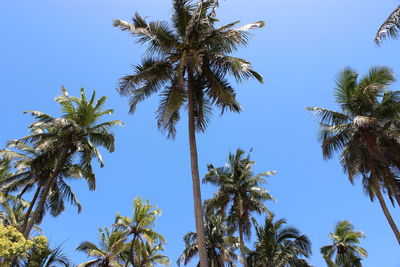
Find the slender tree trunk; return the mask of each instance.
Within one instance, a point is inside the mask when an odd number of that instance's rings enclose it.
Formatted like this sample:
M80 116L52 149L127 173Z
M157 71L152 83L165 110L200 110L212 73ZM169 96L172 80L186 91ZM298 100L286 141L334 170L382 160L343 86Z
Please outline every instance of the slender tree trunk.
M217 259L218 267L225 267L224 262L222 259L223 258L219 255L217 255Z
M389 211L387 207L384 199L382 195L379 183L374 174L374 177L373 177L375 185L374 184L375 189L375 193L379 201L380 205L393 232L399 244L400 244L400 233Z
M31 220L28 223L24 231L24 238L28 238L30 232L33 226L38 219L41 212L43 211L46 200L52 186L56 178L59 174L63 167L68 156L68 148L65 148L60 156L59 160L58 160L53 172L50 177L44 188L35 211L32 216Z
M198 166L198 160L196 140L195 129L195 115L194 106L195 104L193 82L193 74L191 69L189 67L188 72L188 118L189 138L190 150L191 168L193 191L194 205L196 228L198 246L199 250L200 262L200 267L208 267L208 260L206 246L204 224L203 210L202 205L200 185L200 180Z
M134 265L134 260L133 255L134 243L136 239L137 235L134 235L134 236L131 242L130 247L129 255L127 260L125 264L125 267L127 267L129 265L129 261L131 261L133 267Z
M31 213L34 205L40 192L41 186L42 185L38 185L38 186L31 202L30 203L28 210L25 215L24 221L20 230L23 234L24 233ZM18 259L18 257L17 256L13 256L10 260L10 266L14 266L16 263Z
M239 235L240 249L243 262L243 266L246 267L247 267L247 261L245 249L244 242L243 231L243 227L241 222L239 222Z
M28 223L29 218L34 206L38 196L39 196L40 191L42 186L39 184L37 187L36 191L31 202L30 203L28 210L25 215L25 216L22 228L21 227L21 232L25 232L26 227Z
M247 267L247 261L245 249L244 242L243 232L244 232L242 220L243 212L243 205L242 200L239 196L239 223L238 221L239 229L239 235L240 249L244 267Z

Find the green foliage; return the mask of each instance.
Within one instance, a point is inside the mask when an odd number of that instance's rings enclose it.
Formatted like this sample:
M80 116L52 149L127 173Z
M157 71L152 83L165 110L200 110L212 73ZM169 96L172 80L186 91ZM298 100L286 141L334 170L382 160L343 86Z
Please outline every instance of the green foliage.
M117 266L130 266L151 267L157 265L163 265L168 266L170 262L167 256L158 253L164 250L163 246L165 239L162 235L154 231L155 223L156 218L161 214L161 210L149 204L149 201L143 202L141 198L135 198L133 202L133 217L124 217L118 214L117 215L111 231L107 228L99 229L100 234L99 236L100 242L99 246L87 241L81 243L77 248L77 250L85 252L88 256L96 258L78 265L79 267L90 266L114 267Z
M395 174L391 171L391 167L400 168L399 154L394 152L400 149L399 135L400 91L390 92L386 88L395 81L394 73L388 67L372 67L368 74L360 78L358 73L351 69L347 68L338 75L334 97L341 110L337 112L318 107L307 108L316 114L321 119L320 126L320 133L323 156L329 160L335 153L339 152L340 161L349 178L352 183L357 175L362 176L365 191L373 200L376 194L373 181L370 176L371 171L379 176L379 182L386 190L391 200L399 197L399 181Z
M355 267L362 266L361 261L362 259L367 257L367 251L358 245L360 243L360 239L366 237L363 233L358 231L354 231L354 226L348 221L341 221L336 224L334 233L330 233L330 238L334 244L321 247L320 250L329 267Z
M12 256L26 257L27 251L33 247L35 241L27 240L25 239L22 233L18 231L15 227L11 226L5 226L0 222L0 262L6 263Z
M212 213L206 213L205 224L205 232L207 252L210 266L215 267L219 266L222 267L226 265L229 266L235 266L234 262L238 259L235 250L240 247L238 238L233 236L231 230L227 225L225 216ZM178 266L183 265L188 265L192 259L198 255L198 251L197 234L194 232L188 232L183 238L185 245L185 249L177 261Z
M87 182L90 190L94 190L96 185L91 163L95 157L103 168L104 164L98 147L103 147L110 152L114 152L114 134L109 130L117 125L122 125L118 120L102 122L102 117L113 113L112 109L104 110L106 96L96 100L95 90L88 99L82 87L80 98L70 96L67 90L62 86L62 95L56 98L56 102L61 106L62 118L56 118L39 111L27 111L37 120L29 126L31 134L15 141L10 141L8 145L14 150L2 149L0 156L5 156L11 159L17 171L6 179L2 180L0 184L5 192L11 192L21 190L20 195L36 187L36 191L26 218L31 219L24 223L23 232L26 237L34 224L40 222L46 210L54 216L59 215L65 208L65 200L76 206L80 212L81 206L71 187L67 184L66 180L83 179ZM36 203L36 211L31 215L32 208ZM38 195L40 199L36 202Z
M168 136L173 138L176 133L175 125L180 120L180 110L189 100L189 88L194 91L194 114L197 131L204 131L210 118L213 104L223 111L227 109L236 112L240 112L240 106L236 99L236 94L226 79L225 75L231 75L238 81L253 78L262 81L261 75L254 71L249 61L229 55L248 43L249 35L249 30L264 27L264 22L253 23L237 28L233 28L238 22L232 23L218 27L215 25L218 20L215 13L216 5L215 1L202 1L197 3L187 0L173 0L172 22L158 21L148 22L137 13L133 17L131 23L117 19L113 25L130 33L137 38L138 43L146 45L148 51L141 64L134 66L134 73L121 78L118 87L119 92L130 97L130 111L134 112L138 103L146 99L154 93L159 92L161 97L159 108L156 113L159 128L167 132Z
M290 226L284 226L288 223L283 219L281 219L274 221L274 214L269 214L271 215L265 218L265 223L263 226L259 226L257 222L253 218L253 224L254 222L257 237L257 241L255 243L255 250L249 253L248 262L250 267L308 267L310 266L303 257L308 258L311 254L311 243L306 235L301 234L299 230Z
M216 168L211 164L208 165L208 172L204 178L203 182L212 184L218 186L218 190L214 195L212 199L206 201L206 206L208 210L216 209L219 214L224 214L227 209L229 209L227 221L236 228L242 224L245 236L250 236L251 213L256 213L261 214L269 211L263 202L267 200L274 200L267 190L260 186L266 183L265 177L276 174L273 170L254 175L253 170L254 161L250 160L250 154L244 158L244 151L238 149L235 154L229 154L229 163L222 167Z

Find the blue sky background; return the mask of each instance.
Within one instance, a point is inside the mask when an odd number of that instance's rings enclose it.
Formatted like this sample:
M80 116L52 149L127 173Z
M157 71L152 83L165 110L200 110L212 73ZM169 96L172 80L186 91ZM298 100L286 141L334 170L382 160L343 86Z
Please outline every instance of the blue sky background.
M361 243L370 253L363 266L400 266L399 247L377 203L371 203L363 193L359 181L354 187L349 183L337 160L323 161L317 135L317 120L306 111L306 106L318 106L337 109L332 97L335 75L347 65L364 74L372 65L388 65L398 72L400 68L398 57L400 42L391 40L379 48L373 42L374 33L387 16L398 5L397 1L357 0L255 0L249 1L227 0L222 2L218 14L223 24L241 19L243 24L264 19L268 26L256 31L248 47L241 50L238 55L250 60L265 79L265 83L247 82L235 86L243 109L242 114L227 114L222 117L216 113L206 133L198 135L200 173L204 176L208 162L218 166L225 163L229 151L254 148L252 158L257 161L255 172L277 170L277 175L270 178L267 188L279 201L266 204L277 216L286 218L289 223L308 235L313 244L312 265L326 266L319 253L320 247L329 243L328 235L337 220L349 219L358 230L365 231L367 238ZM183 249L182 236L194 227L186 116L182 117L176 141L168 140L158 131L154 117L158 99L154 97L140 105L135 115L128 115L127 100L119 96L115 89L118 78L131 72L130 64L139 62L144 50L126 33L112 27L112 20L117 18L128 20L136 11L150 19L169 19L171 8L170 0L67 0L0 0L0 81L1 147L10 139L22 137L28 133L27 126L33 120L21 112L25 110L39 110L59 116L58 105L52 100L58 95L62 84L73 94L78 95L80 86L108 97L107 107L116 109L113 118L122 120L126 125L116 130L116 152L103 155L107 166L101 170L95 163L98 184L96 192L89 192L84 182L72 185L85 208L79 215L72 206L58 218L46 217L42 226L53 245L62 243L66 253L76 264L86 260L86 256L74 250L82 240L97 241L97 229L112 224L117 211L126 216L131 214L132 198L141 196L160 207L163 212L157 223L157 230L167 238L166 253L174 263ZM203 198L209 198L216 189L210 186L203 186ZM392 215L400 222L397 209ZM391 90L398 90L398 83Z

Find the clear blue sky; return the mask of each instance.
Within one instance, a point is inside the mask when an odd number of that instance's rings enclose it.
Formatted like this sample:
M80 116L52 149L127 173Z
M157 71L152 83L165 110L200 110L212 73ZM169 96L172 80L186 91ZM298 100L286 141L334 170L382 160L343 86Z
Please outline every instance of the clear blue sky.
M347 65L364 74L371 65L388 65L398 72L400 68L398 56L400 41L388 41L380 49L373 44L373 36L380 24L397 5L397 1L357 0L255 0L249 1L227 0L222 2L218 14L224 24L240 19L243 23L266 20L266 28L257 31L249 46L238 54L247 58L265 78L265 83L247 82L235 86L244 111L240 114L215 115L206 133L198 136L201 176L206 173L206 164L223 165L229 152L239 147L247 150L254 148L252 158L257 161L255 171L277 170L277 175L271 178L267 187L277 199L277 203L267 203L271 210L308 235L313 243L313 256L310 262L316 266L325 266L318 249L329 242L328 235L337 220L349 219L356 228L365 232L367 237L362 244L369 252L369 258L363 262L368 267L400 267L399 247L377 203L371 203L363 193L359 181L354 187L349 183L337 160L323 161L317 135L317 120L306 111L306 106L320 106L336 109L332 96L335 74ZM53 244L63 243L66 253L76 264L86 260L85 255L73 250L83 240L97 241L97 229L111 224L117 211L126 216L131 214L132 199L137 196L148 198L163 210L156 229L167 237L166 253L174 263L183 248L182 236L194 227L186 118L182 118L175 141L168 140L157 130L154 114L158 99L155 97L140 105L135 115L128 115L127 99L120 97L115 89L117 79L131 71L130 64L139 63L143 50L128 34L112 27L112 20L116 18L127 20L137 11L149 19L169 19L171 9L169 0L58 0L0 0L0 111L1 117L0 142L3 147L7 140L24 136L31 118L21 112L25 110L40 110L58 116L58 106L52 99L58 95L62 84L73 94L78 94L80 86L90 90L96 89L99 95L108 95L107 106L115 109L114 118L124 121L126 126L116 130L116 151L112 154L104 154L105 168L96 168L98 184L96 192L89 192L83 182L72 185L85 208L79 215L72 206L58 218L46 217L42 227ZM216 188L203 186L203 198L209 198ZM400 222L397 209L393 216ZM399 89L397 83L392 89Z

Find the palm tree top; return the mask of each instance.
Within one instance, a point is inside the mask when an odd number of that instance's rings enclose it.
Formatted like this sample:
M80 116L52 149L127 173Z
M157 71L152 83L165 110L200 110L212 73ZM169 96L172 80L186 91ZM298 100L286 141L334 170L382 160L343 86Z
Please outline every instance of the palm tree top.
M240 106L236 99L234 90L225 78L226 75L231 75L239 82L247 79L254 78L261 82L263 81L261 75L254 71L250 62L230 55L240 47L246 45L250 37L249 30L261 28L266 24L261 21L234 28L238 21L218 27L215 25L218 20L215 13L216 1L201 1L197 3L187 0L174 0L171 22L161 21L154 21L148 22L137 13L133 17L131 23L118 19L114 20L114 26L130 33L137 38L138 43L146 45L148 53L143 58L142 63L134 66L134 73L121 78L117 87L120 93L130 97L130 112L134 112L138 103L143 101L153 94L160 91L161 101L156 114L159 128L167 133L173 139L176 133L175 125L180 118L180 110L188 101L188 91L187 86L190 81L195 90L196 114L196 130L204 131L212 113L213 105L220 108L223 113L227 109L236 112L240 112ZM189 75L194 80L189 81Z
M354 231L354 227L349 221L346 220L337 222L334 232L331 232L329 236L333 243L334 244L321 247L320 251L329 266L362 266L360 261L368 256L367 250L357 245L361 243L360 239L365 238L365 234L360 231Z

